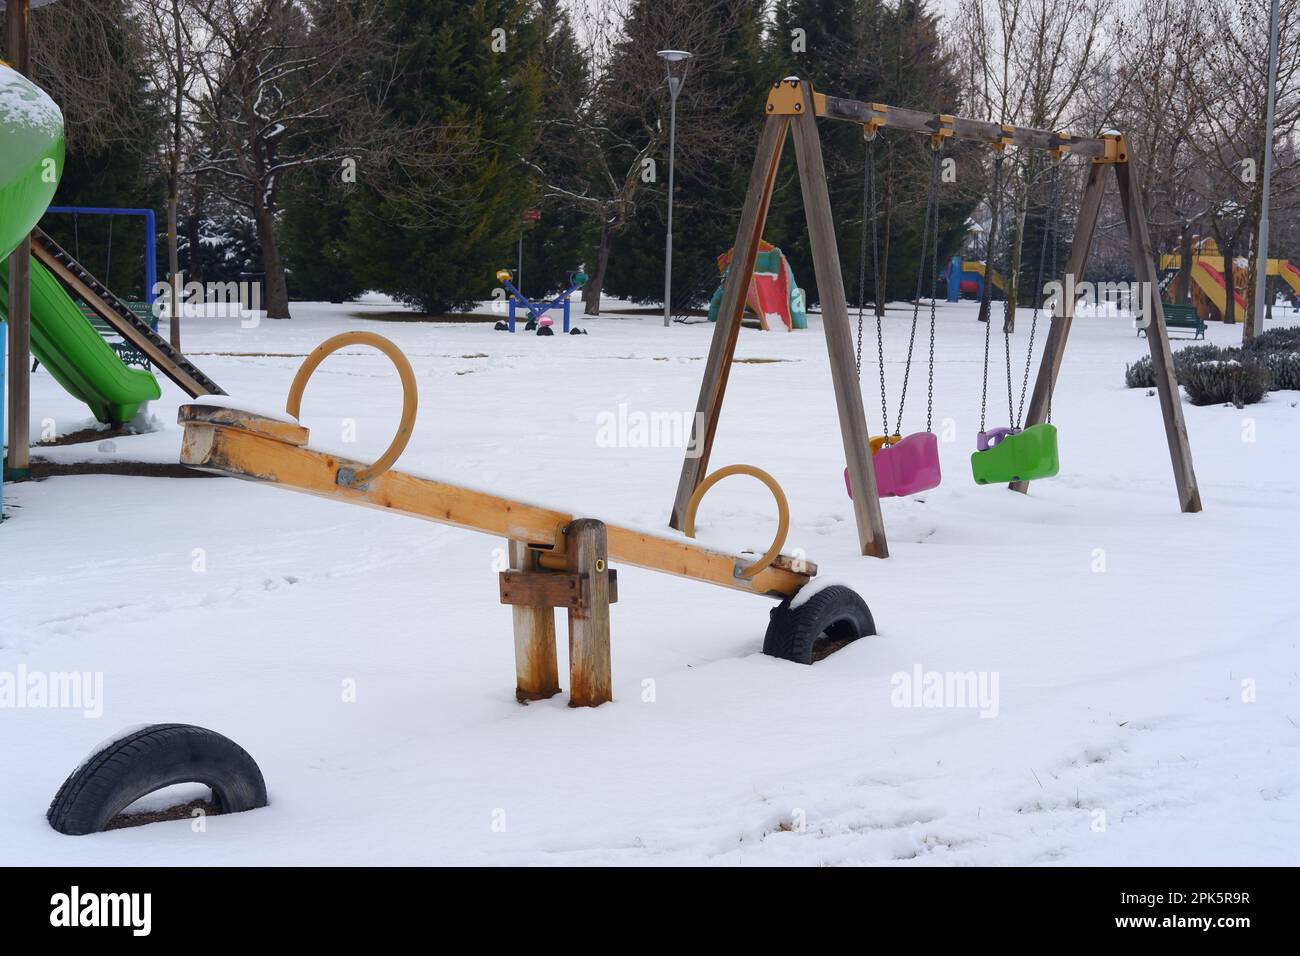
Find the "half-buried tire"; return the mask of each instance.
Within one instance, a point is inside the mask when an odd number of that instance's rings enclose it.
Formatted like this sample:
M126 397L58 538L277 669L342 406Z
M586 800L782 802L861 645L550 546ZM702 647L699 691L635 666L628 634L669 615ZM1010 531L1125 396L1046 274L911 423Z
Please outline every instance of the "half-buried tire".
M867 605L856 592L842 585L831 585L817 592L797 607L791 608L789 598L772 609L763 649L764 654L804 664L810 664L847 643L876 633L873 617Z
M129 734L99 750L64 781L46 813L52 828L67 835L82 835L103 831L118 814L142 797L174 784L197 783L210 787L221 813L241 812L267 805L267 792L261 771L251 756L229 738L205 728L183 724L155 724Z

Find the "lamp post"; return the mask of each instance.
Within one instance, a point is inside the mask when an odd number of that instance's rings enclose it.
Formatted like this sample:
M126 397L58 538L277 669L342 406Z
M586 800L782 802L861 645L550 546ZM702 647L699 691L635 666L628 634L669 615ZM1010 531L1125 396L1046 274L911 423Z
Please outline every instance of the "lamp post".
M665 61L671 102L670 111L670 139L666 245L665 260L664 327L671 327L672 241L674 174L676 101L685 81L686 69L685 62L692 56L689 52L678 50L662 50L657 53ZM678 62L683 64L679 72L675 72L675 66Z
M1263 179L1257 248L1257 270L1252 308L1254 313L1250 331L1255 335L1263 331L1266 312L1265 302L1268 258L1270 189L1273 166L1273 140L1275 109L1275 92L1277 80L1278 60L1279 5L1278 0L1272 0L1271 9L1269 60L1267 76L1268 86L1266 102L1266 116L1263 167ZM1231 276L1231 265L1225 263L1225 275Z

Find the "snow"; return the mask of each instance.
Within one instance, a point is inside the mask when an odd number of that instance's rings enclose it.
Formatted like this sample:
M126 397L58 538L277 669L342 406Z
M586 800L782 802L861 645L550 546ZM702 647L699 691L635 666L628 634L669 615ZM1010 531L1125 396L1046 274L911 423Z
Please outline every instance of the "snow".
M922 496L882 502L892 556L886 562L859 556L819 315L801 332L743 330L738 349L734 365L711 464L754 463L780 480L792 506L787 554L800 553L867 599L880 632L806 668L760 654L770 600L624 567L613 615L613 704L570 710L566 694L524 707L514 702L511 612L497 601L504 542L435 524L236 481L91 475L6 485L0 540L0 672L101 672L104 716L88 720L80 709L0 708L1 853L7 863L94 864L1293 864L1300 830L1300 708L1294 544L1300 536L1300 394L1279 391L1247 409L1184 406L1205 512L1179 514L1156 397L1123 387L1123 368L1147 351L1127 315L1107 311L1075 321L1054 407L1063 473L1022 496L970 481L984 335L972 303L940 304L934 410L945 482ZM506 335L488 325L357 320L351 313L396 309L375 299L363 305L294 304L292 321L189 320L182 335L191 359L242 403L281 410L294 370L321 340L348 327L375 330L406 349L420 382L420 416L399 467L665 534L682 449L599 445L597 417L615 409L692 414L712 327L705 323L663 329L656 315L582 319L590 336ZM271 806L209 821L201 834L183 820L71 839L51 831L42 814L60 783L97 741L147 722L191 722L228 734L260 762ZM385 356L360 347L327 358L306 390L302 419L316 445L371 461L387 446L401 410L401 387ZM53 461L177 461L176 407L191 400L165 379L148 417L158 430L36 450ZM770 492L753 480L721 483L699 508L709 544L763 549L776 528ZM999 690L995 717L974 706L896 706L896 675L984 675ZM86 423L86 410L39 368L33 376L32 435L49 419L61 434ZM911 308L896 303L885 329L891 404L896 404ZM862 378L869 423L879 431L874 341L869 327ZM1002 424L1004 368L990 369L990 425ZM913 388L904 427L924 426L924 389ZM1240 330L1210 324L1210 344L1236 344ZM1023 355L1030 322L1024 312L1011 354ZM568 688L565 640L560 639L561 684Z
M60 109L47 94L6 64L0 63L0 129L9 126L27 126L52 138L60 137L63 129L63 115Z

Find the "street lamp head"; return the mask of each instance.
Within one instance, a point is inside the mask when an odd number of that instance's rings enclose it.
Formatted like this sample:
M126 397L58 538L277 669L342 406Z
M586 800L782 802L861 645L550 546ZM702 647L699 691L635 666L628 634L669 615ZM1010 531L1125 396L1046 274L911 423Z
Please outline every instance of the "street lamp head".
M674 63L686 60L692 56L691 52L669 49L657 51L657 55L670 63Z

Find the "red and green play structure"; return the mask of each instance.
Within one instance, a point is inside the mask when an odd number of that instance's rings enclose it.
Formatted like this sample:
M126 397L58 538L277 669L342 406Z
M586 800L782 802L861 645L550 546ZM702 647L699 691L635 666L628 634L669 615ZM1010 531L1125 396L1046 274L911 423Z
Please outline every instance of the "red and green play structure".
M765 241L760 241L753 274L746 297L746 306L757 316L761 329L770 330L777 327L777 320L788 331L808 328L803 289L798 288L790 265L780 249ZM729 249L717 257L717 263L722 279L710 302L709 321L716 321L733 252Z
M10 418L5 474L20 478L27 476L30 414L29 385L31 358L73 396L86 404L100 423L115 425L131 421L146 403L162 395L153 372L127 366L120 355L132 351L191 396L223 393L219 386L157 334L153 316L142 316L120 299L37 226L58 188L64 165L64 127L62 111L46 93L9 65L0 61L0 257L11 261L0 272L0 325L8 355L6 391ZM152 295L152 213L145 209L55 208L57 212L142 215L146 222L146 296ZM30 258L22 263L12 257L30 235ZM116 349L104 338L105 334L122 338ZM14 276L25 297L10 288Z
M45 369L71 394L87 404L98 421L112 425L130 421L143 404L162 395L157 381L151 372L126 366L90 322L67 291L42 263L34 259L31 265L31 352ZM7 257L32 230L50 204L62 173L64 152L62 112L44 92L9 66L0 66L0 205L0 251ZM8 318L8 270L0 270L0 311Z

